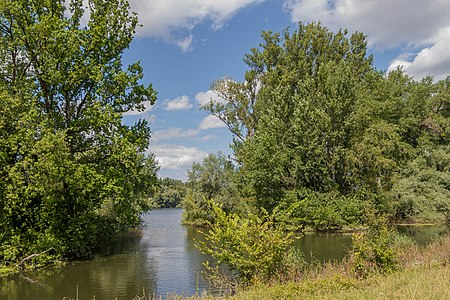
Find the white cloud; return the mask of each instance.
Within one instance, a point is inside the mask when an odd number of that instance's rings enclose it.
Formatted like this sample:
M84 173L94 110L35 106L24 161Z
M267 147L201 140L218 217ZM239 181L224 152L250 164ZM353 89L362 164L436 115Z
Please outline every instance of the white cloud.
M203 142L213 141L214 140L218 140L219 138L218 136L211 134L206 135L198 138L196 139Z
M243 8L253 4L262 2L265 0L163 0L130 0L131 9L138 13L140 22L143 26L137 32L138 36L144 36L161 38L177 45L184 51L188 51L192 49L193 38L192 33L193 29L199 24L205 22L211 22L211 29L217 30L223 27L225 23Z
M185 95L180 96L172 100L167 100L165 105L164 109L168 111L179 110L186 110L192 108L193 106L190 102L189 97Z
M294 22L302 21L307 22L320 20L325 25L335 30L342 28L349 28L352 32L357 30L367 34L370 42L379 47L394 47L405 44L410 45L422 45L431 41L436 32L450 23L449 13L450 9L450 1L436 0L425 1L421 0L379 0L375 1L359 0L285 0L285 8L291 13L291 17Z
M192 138L197 137L202 130L217 128L222 128L226 126L222 121L215 116L209 115L203 119L199 125L198 129L193 129L171 128L153 131L151 140L155 142L167 141L175 139ZM205 136L197 138L197 140L206 141L210 141L218 138L214 135L205 135Z
M145 101L143 102L144 106L144 110L143 111L139 111L135 109L133 109L129 111L122 114L123 116L127 116L140 115L150 112L154 106L155 105L152 105L150 101Z
M359 0L286 0L284 6L290 13L293 22L303 21L307 22L320 20L326 26L334 30L341 28L348 28L350 32L358 31L362 32L368 36L369 45L378 49L401 47L404 53L397 60L396 65L402 64L409 74L418 77L428 74L442 79L443 73L448 72L449 55L447 50L444 54L444 49L449 46L450 32L446 28L450 27L450 0L431 0L427 1L419 0L379 0L375 1ZM411 52L415 53L411 60L404 61L400 58ZM390 68L395 67L393 63Z
M175 44L179 47L180 47L183 52L188 52L192 50L193 48L193 36L194 35L190 34L189 35L183 38L178 39L174 41Z
M149 116L145 119L150 123L151 123L151 124L156 122L157 116L153 114Z
M200 161L207 156L207 153L195 147L190 147L175 145L155 145L149 150L154 153L156 158L159 162L161 169L171 169L171 170L183 168L189 168L192 164L192 163Z
M184 130L181 128L170 128L168 129L161 130L155 131L152 135L152 140L156 142L157 141L165 141L177 138L186 138L198 136L199 130L195 129L188 129Z
M221 128L226 126L220 119L215 116L211 115L206 116L201 122L199 126L199 129L204 130L212 128Z
M398 66L402 66L405 71L416 79L420 79L428 75L434 75L435 80L441 80L450 75L450 27L447 28L441 32L441 38L436 43L429 47L424 48L414 57L410 59L400 56L392 62L388 69L390 71L394 69Z
M205 158L209 154L195 147L188 147L176 145L171 145L167 144L165 145L157 145L150 147L149 152L153 152L160 166L160 171L159 173L160 177L170 177L179 179L184 180L186 179L186 171L191 167L194 162L199 162Z
M219 96L213 91L212 90L208 90L205 92L199 92L195 95L195 99L198 101L199 105L204 105L208 104L212 99L213 102L224 103L225 103L225 100Z

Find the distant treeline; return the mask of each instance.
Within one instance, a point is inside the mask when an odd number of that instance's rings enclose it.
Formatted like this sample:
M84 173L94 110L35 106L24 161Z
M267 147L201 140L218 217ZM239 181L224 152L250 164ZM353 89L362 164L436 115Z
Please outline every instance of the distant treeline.
M169 178L161 178L163 179L158 179L156 191L152 197L151 200L152 207L157 208L172 208L181 207L182 201L186 194L186 183L180 180Z

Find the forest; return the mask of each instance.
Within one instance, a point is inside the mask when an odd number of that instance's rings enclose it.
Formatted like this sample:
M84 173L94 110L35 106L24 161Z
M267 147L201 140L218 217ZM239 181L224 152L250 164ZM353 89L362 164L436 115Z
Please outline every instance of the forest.
M214 223L211 201L219 204L225 211L244 216L250 211L258 214L267 212L276 220L296 230L310 229L322 231L349 229L367 225L374 215L381 215L396 223L424 223L449 222L450 213L450 76L445 80L435 82L431 76L417 82L400 69L386 73L373 67L373 56L368 55L366 37L360 33L349 35L345 29L334 34L319 23L301 24L294 30L286 30L282 33L262 32L263 42L243 57L248 67L242 82L227 78L216 81L212 86L217 95L226 100L225 104L214 99L202 107L222 120L234 137L232 145L233 156L229 159L222 154L212 154L189 170L188 190L184 202L186 223L209 226Z
M450 76L440 82L428 77L417 81L400 69L387 73L374 67L373 58L368 52L366 37L361 33L333 32L319 23L299 24L280 33L262 32L262 43L251 50L242 58L248 67L242 82L229 78L218 79L211 87L225 102L213 99L201 108L223 121L233 136L232 155L212 154L191 167L186 183L170 178L159 179L156 158L147 152L151 135L149 124L143 119L130 126L122 124L123 112L144 110L144 102L154 103L158 92L150 85L141 85L144 70L138 62L123 66L122 55L133 39L138 21L126 1L89 0L90 19L83 25L84 1L74 0L67 9L63 1L0 1L0 266L13 268L40 267L60 261L89 257L97 245L140 225L140 214L154 207L184 207L184 223L217 229L217 236L210 236L211 243L198 246L206 252L216 256L225 238L249 246L267 241L275 246L271 249L255 249L264 253L264 276L270 277L277 272L278 262L288 243L289 233L307 230L330 231L364 228L384 229L374 225L376 220L393 223L448 223L450 219ZM251 279L259 265L235 266L242 278ZM243 236L255 239L236 239Z

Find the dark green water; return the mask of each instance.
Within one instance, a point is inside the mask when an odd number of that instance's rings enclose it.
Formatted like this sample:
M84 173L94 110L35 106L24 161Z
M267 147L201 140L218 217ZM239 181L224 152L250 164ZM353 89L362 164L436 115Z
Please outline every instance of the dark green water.
M165 295L169 293L186 294L193 294L209 288L207 283L201 279L202 261L209 259L195 248L193 239L201 240L203 236L191 227L180 225L182 209L157 209L144 216L147 225L141 239L133 239L123 240L103 249L103 254L91 260L71 263L64 267L42 270L0 278L0 299L16 300L31 299L35 300L60 299L77 299L81 300L90 299L125 299L130 300L139 295L148 294ZM326 261L332 259L342 259L351 245L351 235L341 234L309 234L295 241L295 246L300 248L305 254L307 260L316 259L320 261ZM429 242L433 236L445 231L445 227L401 227L403 231L417 240L422 244Z

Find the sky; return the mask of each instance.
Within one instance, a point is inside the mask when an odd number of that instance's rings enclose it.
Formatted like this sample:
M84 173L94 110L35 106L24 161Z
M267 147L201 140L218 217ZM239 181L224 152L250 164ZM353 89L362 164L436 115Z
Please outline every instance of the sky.
M125 124L131 124L140 118L148 121L152 131L148 153L154 153L160 165L159 176L187 180L186 171L195 162L200 162L210 153L222 152L232 156L229 146L232 136L218 119L199 109L199 105L208 102L214 95L210 88L213 81L226 77L242 81L247 68L242 58L251 48L260 45L262 31L280 32L287 27L295 28L300 20L304 23L319 21L334 32L346 27L350 32L362 32L367 36L369 53L374 55L374 65L378 70L388 71L400 66L411 76L418 80L428 75L434 76L435 80L445 79L450 73L450 0L249 0L130 0L131 10L137 12L141 26L137 29L136 37L122 58L125 64L140 61L145 73L142 83L147 84L151 83L158 93L158 100L154 106L147 105L145 112L127 112L123 118Z

